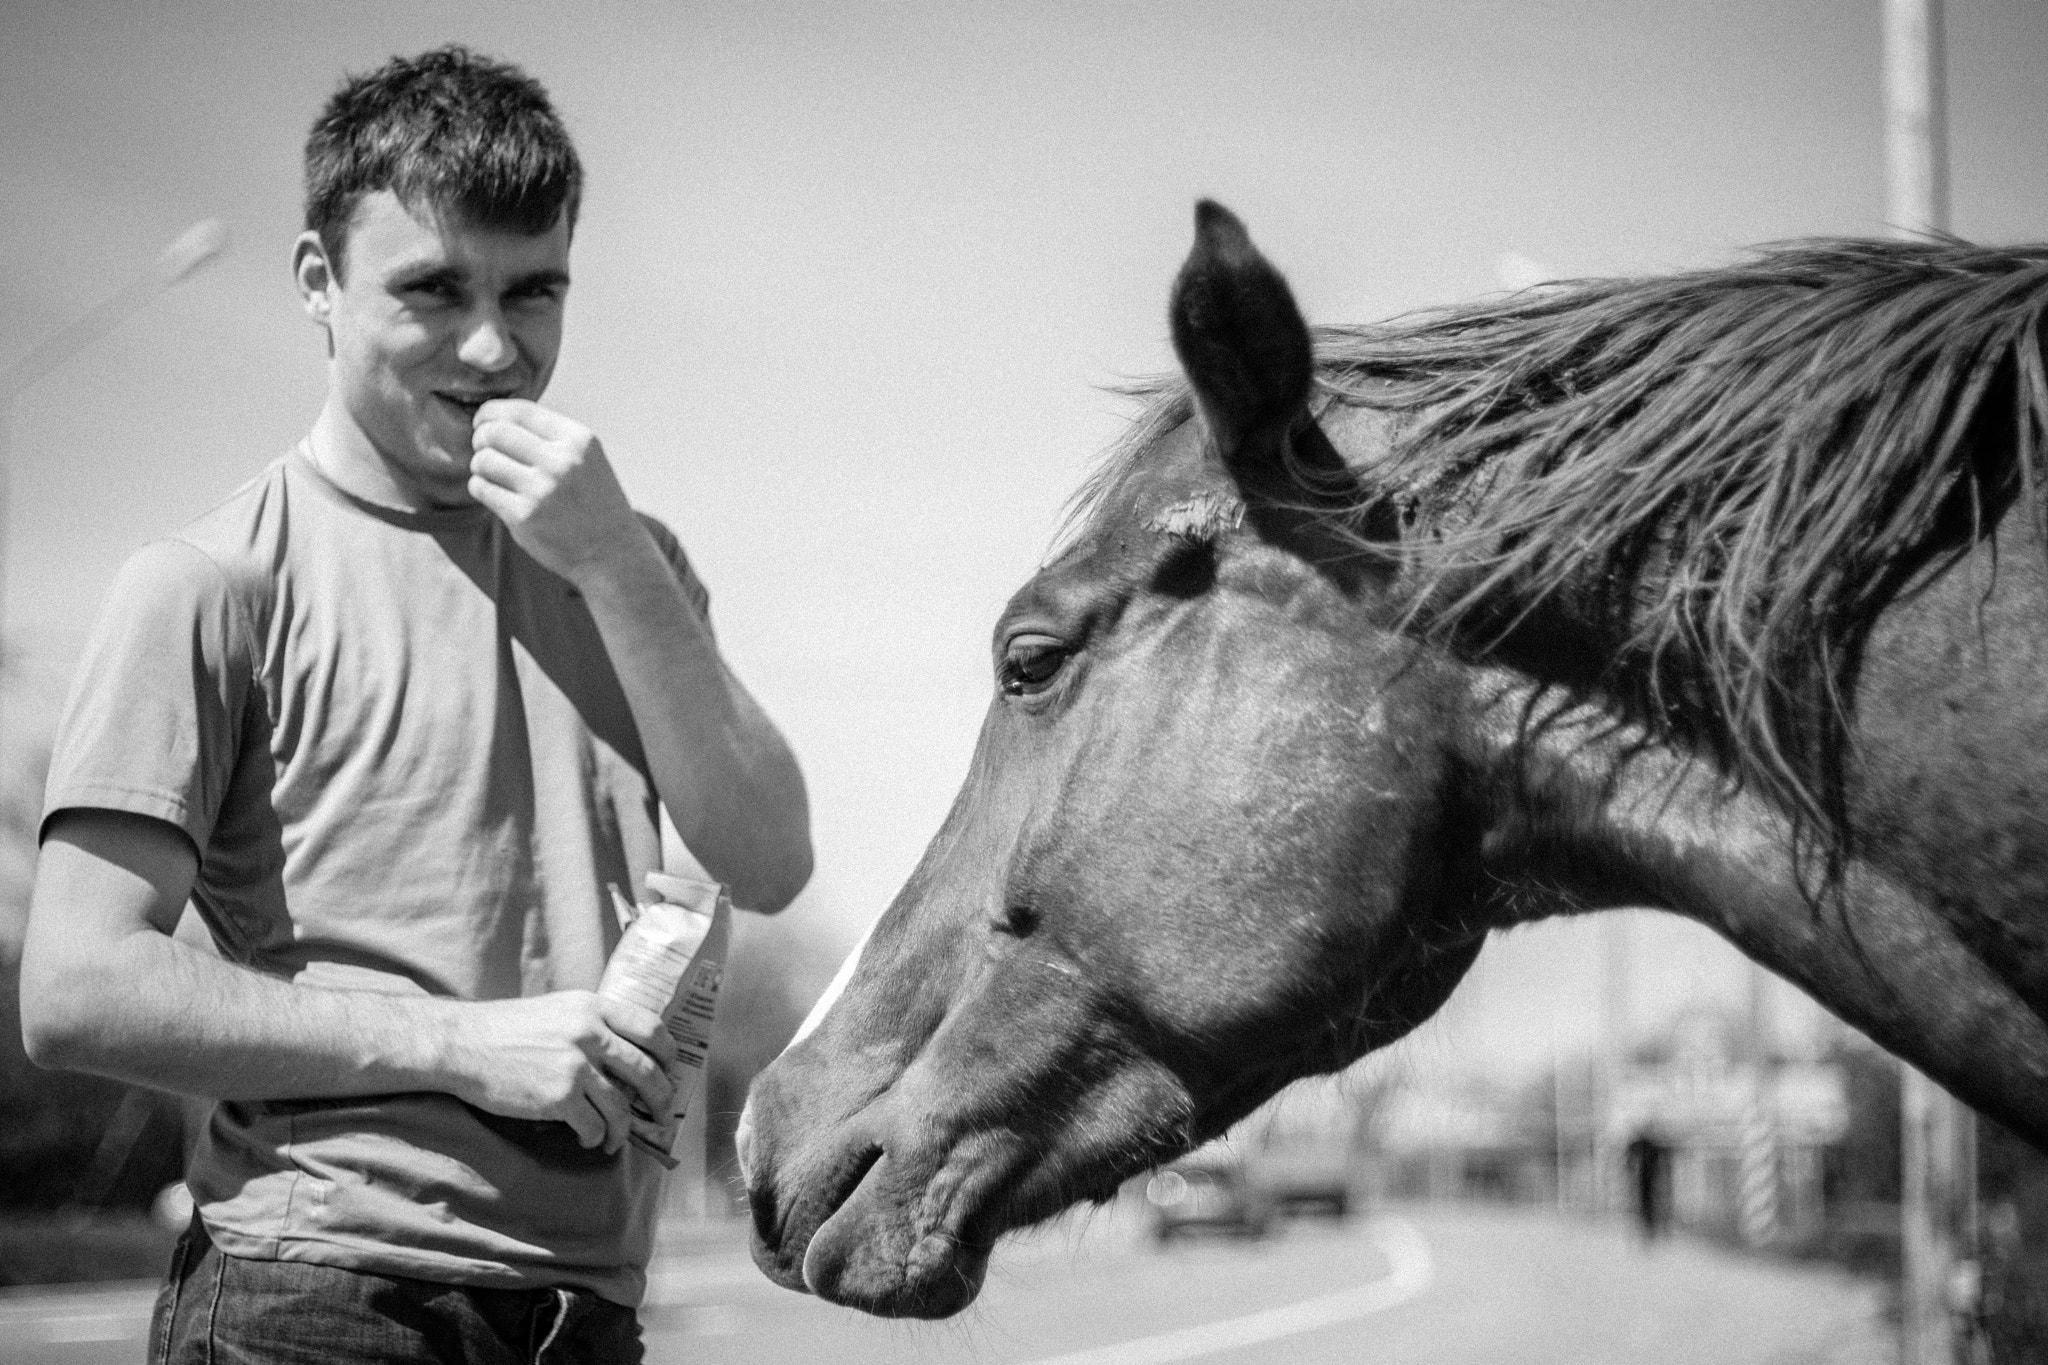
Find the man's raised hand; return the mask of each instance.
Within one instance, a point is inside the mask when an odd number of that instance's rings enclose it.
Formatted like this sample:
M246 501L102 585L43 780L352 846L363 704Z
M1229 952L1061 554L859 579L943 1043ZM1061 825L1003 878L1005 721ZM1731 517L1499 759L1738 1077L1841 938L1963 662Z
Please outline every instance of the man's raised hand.
M638 523L595 435L583 425L527 399L496 399L481 405L473 423L473 453L468 492L507 526L516 542L544 567L574 582L600 567L607 558L631 546Z

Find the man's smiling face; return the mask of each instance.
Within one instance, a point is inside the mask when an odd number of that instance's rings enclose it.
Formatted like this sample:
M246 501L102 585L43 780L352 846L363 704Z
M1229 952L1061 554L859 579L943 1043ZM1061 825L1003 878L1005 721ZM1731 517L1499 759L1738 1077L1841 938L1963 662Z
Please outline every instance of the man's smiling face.
M443 505L467 504L472 418L481 402L506 397L538 399L548 382L559 351L568 283L569 228L565 218L536 235L475 225L451 211L408 207L387 189L365 194L351 216L339 281L329 280L326 323L332 342L333 392L407 501Z

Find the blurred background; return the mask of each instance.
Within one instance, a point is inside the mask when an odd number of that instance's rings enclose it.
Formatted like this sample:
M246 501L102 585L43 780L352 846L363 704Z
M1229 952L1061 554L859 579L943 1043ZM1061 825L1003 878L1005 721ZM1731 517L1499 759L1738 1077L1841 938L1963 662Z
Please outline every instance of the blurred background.
M1110 385L1171 367L1163 304L1200 195L1237 210L1316 322L1364 321L1560 276L1627 274L1714 263L1775 238L1885 230L1879 6L1872 0L1154 2L501 4L22 0L0 14L0 367L20 367L137 277L195 221L218 219L228 245L201 268L0 397L0 999L0 1284L154 1276L169 1242L147 1211L175 1178L188 1115L171 1099L29 1068L20 1056L12 984L49 736L98 597L127 553L207 509L302 435L323 396L322 346L290 288L304 130L341 75L453 39L522 64L549 87L577 140L590 180L576 241L568 339L548 401L597 429L635 500L674 526L710 588L723 649L804 760L817 824L818 876L794 908L739 932L699 1159L671 1192L678 1223L714 1223L731 1210L730 1128L744 1090L911 868L958 787L990 689L987 634L1002 603L1035 567L1069 496L1128 412ZM1650 1133L1672 1221L1728 1246L1815 1257L1883 1280L1896 1256L1897 1084L1889 1063L1787 985L1759 974L1709 933L1673 918L1633 913L1498 936L1441 1017L1348 1082L1337 1115L1288 1129L1343 1134L1346 1187L1358 1200L1492 1200L1595 1221L1626 1213ZM2048 238L2048 8L2027 0L1953 0L1947 22L1954 231L1988 243ZM1988 1205L2026 1186L2025 1159L1992 1132L1984 1144ZM1286 1147L1271 1119L1240 1151ZM1135 1191L1145 1229L1174 1217Z

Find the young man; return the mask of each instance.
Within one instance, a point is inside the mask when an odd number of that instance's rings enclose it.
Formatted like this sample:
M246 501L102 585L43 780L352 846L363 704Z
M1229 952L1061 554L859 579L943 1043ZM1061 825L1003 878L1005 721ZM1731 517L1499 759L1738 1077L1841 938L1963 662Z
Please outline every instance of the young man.
M178 1250L152 1332L152 1359L632 1360L660 1167L628 1139L634 1102L661 1111L671 1044L656 1017L592 994L617 930L605 887L635 888L659 861L658 798L696 857L745 907L779 910L811 870L805 795L794 757L716 652L699 584L668 529L631 511L591 431L540 404L560 342L581 167L544 91L518 71L449 47L346 82L314 127L307 149L307 228L293 250L297 287L328 342L330 393L307 440L211 512L127 562L104 606L54 750L22 980L23 1029L33 1059L217 1099L188 1174L198 1214ZM221 951L208 955L170 936L189 897Z

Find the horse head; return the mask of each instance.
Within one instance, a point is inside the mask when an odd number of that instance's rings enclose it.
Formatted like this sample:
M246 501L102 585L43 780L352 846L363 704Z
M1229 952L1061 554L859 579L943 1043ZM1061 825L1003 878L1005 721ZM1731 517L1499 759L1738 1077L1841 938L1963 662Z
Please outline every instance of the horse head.
M2048 813L2041 477L2048 454L2048 248L1819 240L1767 249L1757 261L1641 280L1582 281L1311 340L1286 286L1227 213L1206 204L1170 310L1187 387L1162 391L1085 494L1071 542L1009 603L994 633L995 692L965 786L928 853L858 955L836 1004L755 1083L740 1135L762 1267L777 1281L881 1314L943 1316L973 1299L994 1241L1215 1135L1292 1079L1342 1066L1433 1012L1496 926L1603 905L1657 906L1697 918L1964 1097L2048 1149Z
M1070 544L1010 600L993 633L994 693L963 790L912 877L873 929L835 1006L755 1082L741 1134L761 1267L778 1282L883 1315L943 1316L974 1298L996 1237L1087 1199L1107 1200L1124 1179L1218 1134L1292 1079L1337 1068L1404 1033L1436 1008L1476 955L1484 929L1461 916L1470 850L1450 846L1464 826L1444 809L1446 660L1396 631L1392 560L1373 556L1371 514L1339 536L1318 504L1362 505L1350 471L1310 412L1314 375L1310 336L1286 284L1227 211L1206 202L1171 302L1172 335L1192 400L1103 473Z

